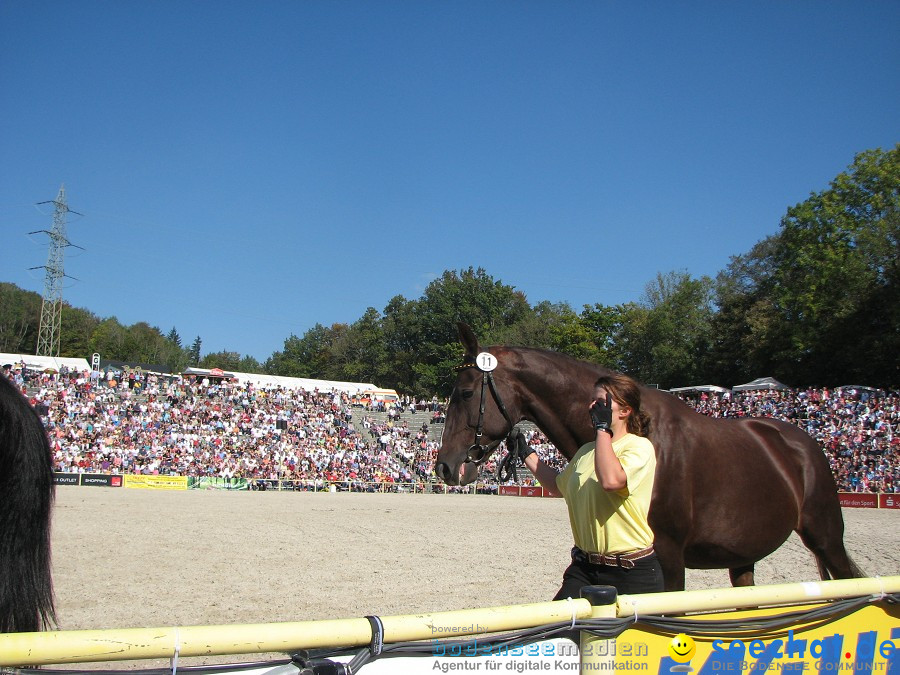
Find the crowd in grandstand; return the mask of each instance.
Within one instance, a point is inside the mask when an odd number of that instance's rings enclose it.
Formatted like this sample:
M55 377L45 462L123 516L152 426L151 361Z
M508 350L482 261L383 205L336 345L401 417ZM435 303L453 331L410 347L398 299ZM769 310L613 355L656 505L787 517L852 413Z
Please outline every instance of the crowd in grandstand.
M443 406L435 399L418 401L405 397L383 413L355 406L349 394L332 391L309 391L279 387L264 387L218 379L196 379L130 373L123 378L112 373L97 380L82 372L30 372L18 366L3 371L25 394L42 417L50 438L56 472L152 474L244 479L260 485L268 481L290 481L299 488L379 489L386 484L398 490L429 482L439 445L432 426L443 421ZM900 393L846 388L835 391L829 389L703 393L682 397L703 414L719 417L765 416L786 419L800 426L823 446L841 491L900 493ZM561 468L565 461L539 431L529 428L527 438L543 458ZM496 491L496 463L500 458L495 455L481 470L486 491Z
M879 391L863 387L846 387L835 390L825 389L763 391L748 391L733 395L728 392L719 395L702 393L687 399L700 413L716 417L774 417L789 421L799 426L819 442L828 458L840 491L900 493L900 393Z

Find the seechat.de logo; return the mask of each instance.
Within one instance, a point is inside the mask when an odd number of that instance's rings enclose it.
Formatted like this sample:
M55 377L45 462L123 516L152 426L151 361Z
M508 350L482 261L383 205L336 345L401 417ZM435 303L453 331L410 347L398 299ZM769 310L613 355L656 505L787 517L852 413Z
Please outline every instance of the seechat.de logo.
M668 644L668 651L671 658L678 664L670 668L670 672L689 672L694 669L689 664L696 652L696 645L693 639L687 635L682 633L675 636Z

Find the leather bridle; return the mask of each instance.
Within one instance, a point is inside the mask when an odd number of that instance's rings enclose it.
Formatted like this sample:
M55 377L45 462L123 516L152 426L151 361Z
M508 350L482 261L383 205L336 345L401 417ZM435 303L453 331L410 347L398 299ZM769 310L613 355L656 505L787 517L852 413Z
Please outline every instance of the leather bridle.
M492 447L482 444L483 429L486 401L485 391L489 388L498 408L504 417L509 426L507 437L515 426L496 387L492 372L481 369L476 362L467 362L454 368L458 371L475 368L482 372L482 378L479 409L479 415L477 424L474 444L467 449L465 463L472 463L478 466L487 459L488 452L500 442L495 440Z

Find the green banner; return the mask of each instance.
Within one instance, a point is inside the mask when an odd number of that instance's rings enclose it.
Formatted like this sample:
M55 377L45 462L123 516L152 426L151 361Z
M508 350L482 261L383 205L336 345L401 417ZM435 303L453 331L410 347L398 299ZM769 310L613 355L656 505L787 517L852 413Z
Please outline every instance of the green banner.
M190 477L188 480L188 489L232 490L248 490L249 486L246 478L202 477Z

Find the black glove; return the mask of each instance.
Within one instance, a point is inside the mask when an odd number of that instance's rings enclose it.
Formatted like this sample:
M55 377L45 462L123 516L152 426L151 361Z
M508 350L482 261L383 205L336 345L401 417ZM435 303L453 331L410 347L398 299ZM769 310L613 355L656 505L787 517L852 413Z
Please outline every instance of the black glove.
M510 453L515 453L518 458L524 463L525 458L536 451L527 441L524 433L518 428L514 428L509 435L507 441Z
M606 397L602 399L596 399L590 408L590 413L595 430L603 430L611 436L614 434L611 428L612 418L611 395L607 392Z

